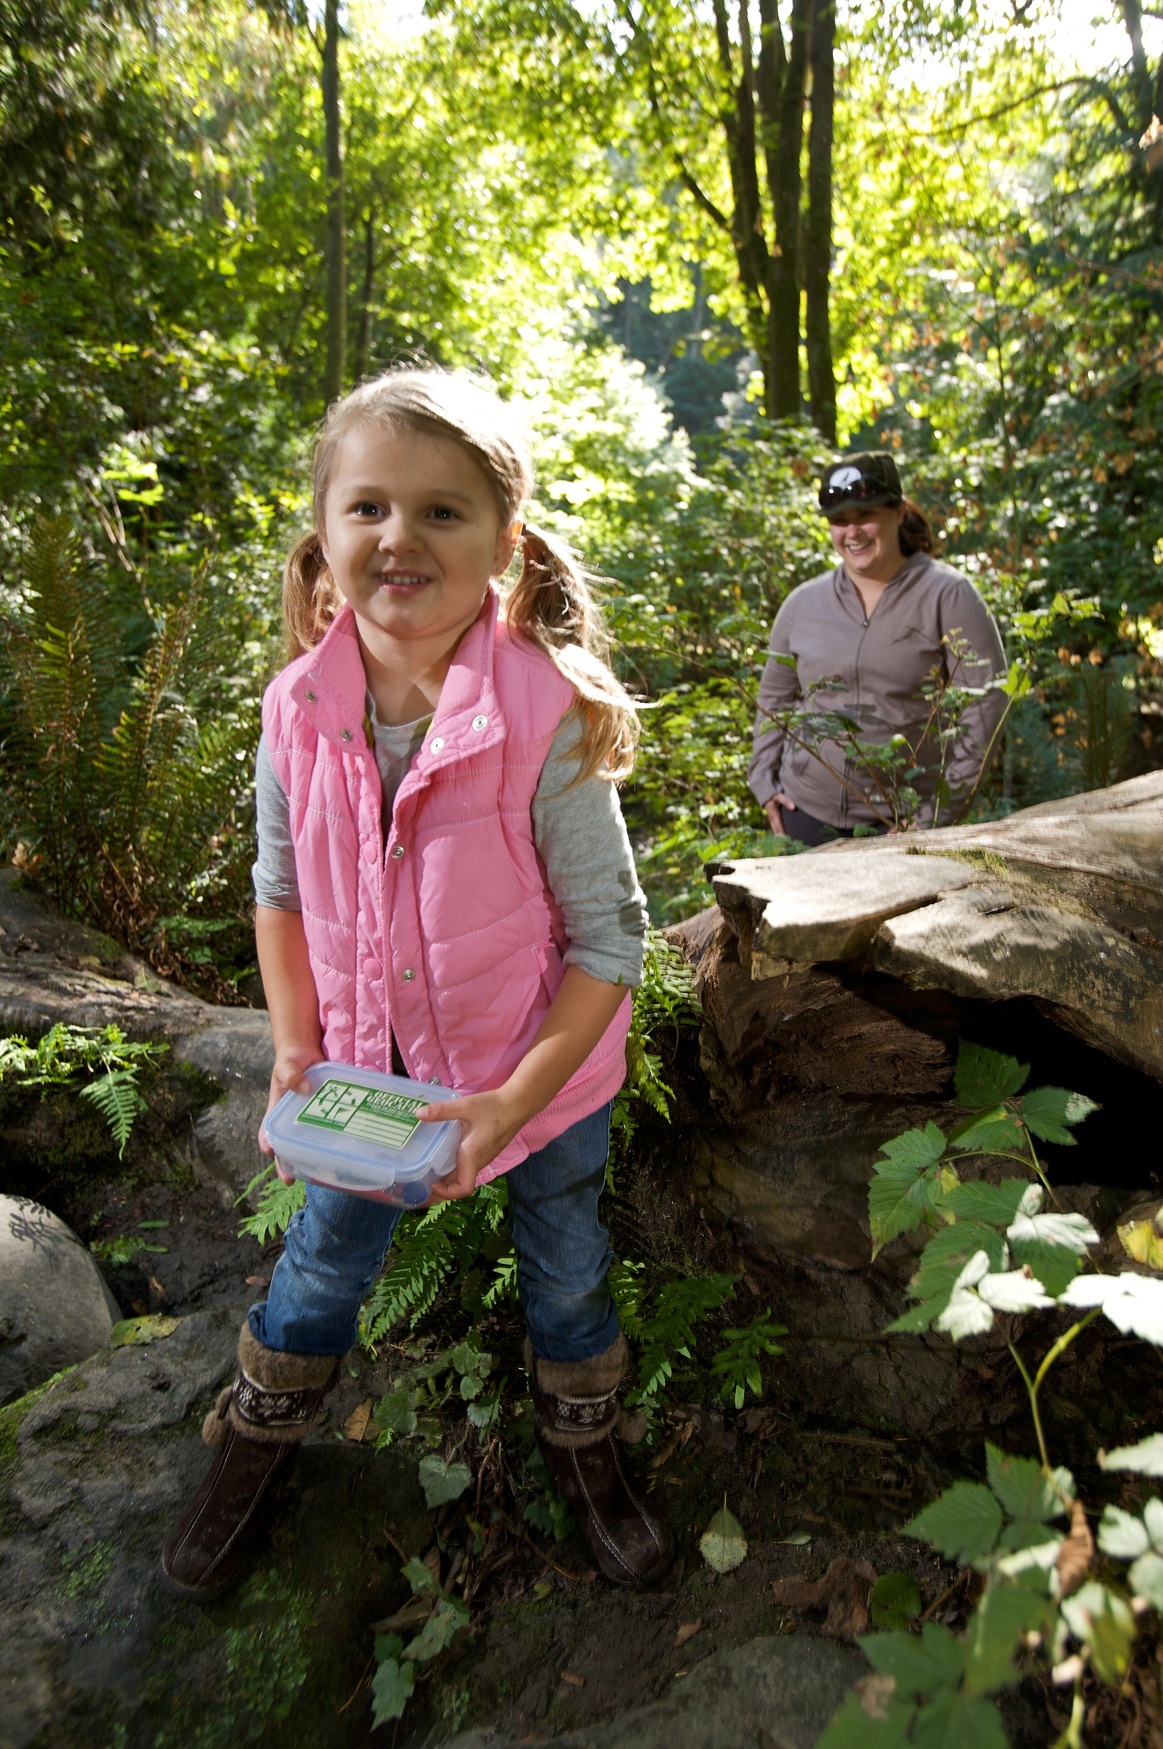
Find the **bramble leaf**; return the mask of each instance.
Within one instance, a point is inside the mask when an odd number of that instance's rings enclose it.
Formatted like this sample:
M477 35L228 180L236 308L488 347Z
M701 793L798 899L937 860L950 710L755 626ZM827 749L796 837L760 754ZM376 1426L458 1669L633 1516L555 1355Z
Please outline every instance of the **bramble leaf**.
M846 1699L817 1742L816 1749L902 1749L909 1741L908 1732L915 1715L913 1706L891 1694L881 1695L874 1686L877 1678L865 1678Z
M1002 1535L1001 1546L1011 1551L1049 1539L1050 1534L1042 1528L1065 1513L1063 1498L1073 1499L1073 1478L1066 1469L1055 1470L1053 1482L1047 1478L1037 1460L1006 1454L987 1441L987 1475L990 1486L1012 1520Z
M920 1636L898 1631L861 1637L858 1643L876 1670L895 1679L898 1694L902 1697L929 1699L943 1690L955 1688L961 1679L964 1666L964 1648L949 1630L938 1623L923 1622Z
M965 1690L972 1695L983 1695L1010 1684L1015 1676L1013 1658L1024 1633L1044 1627L1050 1608L1048 1600L1021 1584L1002 1584L993 1583L986 1590L968 1625Z
M1003 1517L1000 1505L990 1489L979 1483L956 1482L904 1526L904 1533L927 1541L947 1558L970 1564L993 1551L1002 1528Z
M1070 1133L1071 1127L1081 1122L1092 1112L1100 1109L1099 1105L1085 1096L1058 1087L1040 1087L1023 1096L1020 1107L1022 1119L1030 1131L1041 1140L1062 1145L1076 1145L1076 1138Z
M1141 1518L1112 1505L1106 1505L1102 1517L1097 1538L1099 1549L1116 1559L1133 1561L1150 1549L1150 1538L1146 1527Z
M918 1712L910 1736L911 1749L1008 1749L1009 1740L997 1708L992 1701L948 1689Z
M940 1205L955 1214L959 1222L963 1220L982 1222L1005 1228L1012 1222L1028 1186L1028 1180L1009 1179L997 1186L979 1181L959 1184L943 1194Z
M958 1103L971 1111L996 1106L1019 1092L1029 1074L1029 1065L1022 1065L1014 1058L963 1040L960 1044L954 1078L955 1094Z
M1163 1611L1163 1559L1155 1551L1149 1551L1136 1560L1130 1570L1129 1581L1134 1595L1146 1598L1157 1611Z
M1131 1446L1116 1448L1109 1452L1099 1452L1098 1457L1101 1468L1109 1470L1124 1470L1156 1477L1163 1476L1163 1433L1156 1433Z
M943 1132L930 1120L923 1129L913 1128L883 1144L878 1151L885 1154L894 1163L911 1166L916 1172L923 1172L943 1156L946 1146L946 1139Z
M975 1114L958 1125L949 1135L950 1145L970 1153L1015 1152L1023 1147L1024 1139L1020 1124L1003 1104L990 1110Z

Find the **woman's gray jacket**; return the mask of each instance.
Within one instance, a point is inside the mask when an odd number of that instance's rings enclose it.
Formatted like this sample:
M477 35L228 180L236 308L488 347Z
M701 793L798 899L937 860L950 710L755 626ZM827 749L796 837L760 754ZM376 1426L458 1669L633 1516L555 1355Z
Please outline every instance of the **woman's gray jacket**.
M1001 690L988 690L970 703L945 754L945 778L952 796L933 816L942 753L939 735L924 732L931 710L921 691L936 670L958 686L981 689L1005 673L1006 660L997 625L973 583L953 568L923 553L906 559L866 621L862 600L842 564L794 589L779 610L772 628L769 659L762 677L749 784L761 806L780 790L815 818L839 829L880 822L893 814L868 771L833 739L821 742L814 752L797 743L796 734L813 739L795 720L786 728L771 716L799 705L808 716L839 712L857 722L862 740L883 744L900 733L915 750L921 774L911 780L921 799L916 825L948 824L975 782L1006 706ZM809 686L836 676L839 686L822 688L804 702ZM776 659L794 657L794 666Z

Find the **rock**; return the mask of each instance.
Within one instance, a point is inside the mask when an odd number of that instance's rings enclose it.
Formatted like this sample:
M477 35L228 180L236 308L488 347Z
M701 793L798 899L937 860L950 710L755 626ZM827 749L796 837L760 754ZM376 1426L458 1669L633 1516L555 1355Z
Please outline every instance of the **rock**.
M1157 772L1111 788L1017 812L1004 820L919 833L908 845L896 836L842 841L803 857L724 863L713 877L717 897L739 941L742 961L755 978L778 976L794 965L836 963L866 954L869 965L921 987L997 999L1030 996L1055 1023L1121 1061L1163 1080L1163 773ZM906 874L902 857L933 865L929 873Z
M239 1310L222 1308L183 1319L171 1334L148 1344L103 1351L57 1382L0 1410L0 1494L3 1504L0 1616L7 1626L0 1652L0 1742L10 1749L71 1749L88 1742L146 1749L197 1743L205 1749L298 1742L326 1749L349 1749L371 1725L366 1686L352 1705L372 1652L371 1625L408 1596L393 1540L412 1555L426 1550L432 1533L411 1461L334 1437L358 1393L376 1389L364 1359L352 1356L361 1378L344 1380L328 1401L326 1426L309 1437L270 1556L238 1595L207 1609L173 1598L163 1589L156 1563L168 1527L210 1461L199 1436L202 1416L233 1369Z
M96 1028L115 1022L130 1038L165 1040L170 1046L169 1062L203 1071L223 1089L223 1097L202 1107L188 1130L174 1142L177 1154L229 1207L264 1163L257 1144L258 1128L266 1108L274 1055L267 1012L209 1005L157 976L147 965L98 932L55 915L39 897L25 888L15 870L0 871L0 1030L38 1039L57 1021Z
M903 848L869 859L790 856L771 859L744 859L727 865L714 879L715 892L739 939L742 958L755 978L779 976L814 964L851 960L867 951L885 920L933 903L946 892L972 883L974 870L948 857L914 855Z
M121 1314L91 1253L65 1223L43 1206L23 1197L0 1196L0 1404L20 1395L101 1349Z
M868 1665L860 1653L805 1634L756 1639L706 1658L686 1676L674 1681L663 1699L601 1723L554 1738L560 1749L757 1749L811 1749L853 1683L868 1673ZM512 1749L522 1739L476 1730L459 1734L446 1743L446 1749Z

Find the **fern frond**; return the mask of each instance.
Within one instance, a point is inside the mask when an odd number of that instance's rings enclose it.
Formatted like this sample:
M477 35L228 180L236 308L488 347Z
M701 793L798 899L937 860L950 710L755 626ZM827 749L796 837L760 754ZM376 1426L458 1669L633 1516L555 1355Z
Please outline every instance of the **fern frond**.
M136 1087L136 1069L129 1068L109 1071L81 1088L80 1096L91 1101L106 1119L118 1148L119 1158L123 1157L136 1116L147 1104Z
M264 1180L269 1179L261 1193L255 1210L241 1221L238 1230L240 1236L249 1235L264 1245L272 1238L285 1231L294 1213L306 1203L306 1185L298 1179L287 1185L277 1174L273 1161L251 1179L239 1202Z

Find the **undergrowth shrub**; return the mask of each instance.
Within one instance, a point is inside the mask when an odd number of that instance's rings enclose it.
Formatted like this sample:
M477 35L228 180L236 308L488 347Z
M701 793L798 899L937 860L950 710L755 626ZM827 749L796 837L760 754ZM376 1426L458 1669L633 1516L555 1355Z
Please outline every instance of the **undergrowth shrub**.
M875 1247L913 1230L928 1233L911 1291L916 1304L889 1329L913 1334L936 1329L956 1342L988 1332L1003 1318L1008 1350L1027 1397L1037 1455L1012 1455L986 1444L986 1480L955 1482L902 1529L975 1572L974 1605L962 1635L928 1618L859 1641L872 1667L820 1739L820 1749L902 1749L918 1743L956 1743L963 1749L1004 1749L1007 1734L994 1697L1033 1673L1047 1676L1061 1697L1063 1715L1055 1749L1083 1749L1089 1711L1104 1688L1127 1695L1137 1648L1157 1689L1159 1623L1163 1616L1163 1502L1133 1480L1125 1507L1106 1503L1099 1518L1097 1544L1080 1488L1069 1470L1053 1462L1041 1405L1042 1386L1057 1361L1101 1315L1123 1334L1163 1348L1163 1281L1156 1275L1091 1273L1083 1268L1100 1237L1084 1216L1043 1205L1050 1191L1035 1140L1071 1145L1075 1126L1096 1108L1092 1100L1059 1087L1025 1088L1029 1068L1008 1056L963 1043L956 1068L956 1097L969 1115L946 1134L933 1122L885 1143L868 1192ZM1098 1469L1143 1478L1163 1477L1163 1431L1133 1445L1097 1454ZM1118 1233L1125 1252L1160 1262L1158 1217L1146 1233L1131 1225ZM1055 1319L1031 1355L1025 1319ZM965 1176L966 1162L985 1159L992 1177ZM1123 1742L1156 1740L1126 1733Z
M230 1001L231 986L215 969L207 938L229 962L229 935L241 970L252 961L248 867L254 856L249 804L263 671L269 656L269 627L222 577L211 553L179 552L153 561L148 593L143 578L90 557L79 534L66 519L41 520L24 548L23 572L8 595L0 651L0 850L43 885L59 909L109 932L163 971Z

